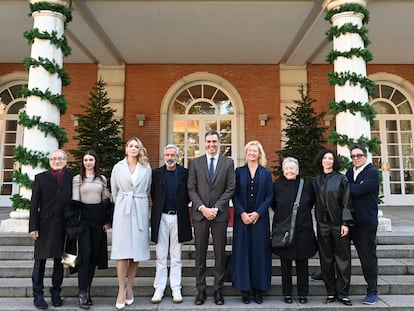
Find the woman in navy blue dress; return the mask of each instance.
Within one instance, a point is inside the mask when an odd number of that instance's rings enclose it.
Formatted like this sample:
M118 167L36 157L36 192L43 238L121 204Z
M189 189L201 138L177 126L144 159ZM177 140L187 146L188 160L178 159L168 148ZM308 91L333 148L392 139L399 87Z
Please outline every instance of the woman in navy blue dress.
M250 293L253 292L254 301L259 304L263 302L262 293L270 289L272 270L271 260L272 258L270 237L269 208L273 199L273 187L271 174L269 170L265 168L266 162L266 157L262 145L257 141L252 141L246 144L245 149L246 164L236 169L236 188L233 202L235 209L235 217L233 231L232 278L233 287L242 292L242 301L246 304L250 302Z

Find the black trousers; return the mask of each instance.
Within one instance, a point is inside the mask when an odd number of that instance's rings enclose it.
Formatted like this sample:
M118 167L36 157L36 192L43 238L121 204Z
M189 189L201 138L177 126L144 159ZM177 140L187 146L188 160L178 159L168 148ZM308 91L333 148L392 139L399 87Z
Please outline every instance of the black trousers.
M363 274L366 281L368 285L367 289L367 293L377 294L378 266L378 262L376 250L377 241L376 243L377 227L370 227L362 225L356 225L351 228L351 238L357 251L361 264Z
M319 222L317 228L321 270L327 293L327 295L334 295L341 298L348 296L351 274L350 236L350 234L342 238L340 233L341 227L340 225L327 224Z
M84 226L81 239L79 237L79 254L81 254L81 259L79 264L78 277L78 286L80 291L84 291L91 286L95 272L97 264L104 232L102 227L89 226L85 225Z
M35 259L32 274L32 280L33 296L43 295L44 283L44 277L45 271L46 259ZM64 272L63 266L61 262L61 258L54 258L53 270L52 275L52 285L51 292L54 293L59 294L61 290L61 286L63 281L63 270Z
M297 283L297 292L299 296L307 296L309 291L309 280L308 263L308 259L304 259L302 260L295 260L296 265ZM280 258L281 262L282 285L283 295L287 296L291 296L293 287L292 282L292 265L293 261L289 259Z

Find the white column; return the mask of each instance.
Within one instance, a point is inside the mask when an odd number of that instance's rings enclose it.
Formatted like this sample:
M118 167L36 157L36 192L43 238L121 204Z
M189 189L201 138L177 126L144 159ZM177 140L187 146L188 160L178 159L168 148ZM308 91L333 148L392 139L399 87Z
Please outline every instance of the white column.
M349 112L342 112L336 115L336 129L339 134L344 134L351 138L356 139L363 135L370 139L370 123L358 112L354 115ZM344 86L335 85L335 102L339 101L368 103L369 100L367 90L359 85L351 85L347 82ZM364 59L360 57L344 58L346 57L338 57L334 62L334 71L338 73L343 72L349 72L366 77L366 63ZM333 49L341 52L345 52L349 51L353 48L365 48L363 40L359 34L347 33L333 38ZM352 12L343 12L333 16L331 20L333 26L340 27L347 23L351 23L361 28L362 24L363 14ZM340 1L331 1L328 5L328 11L337 8L341 5L349 3L355 3L365 7L367 2L363 0L356 0L350 1L342 0ZM338 153L349 158L349 151L347 146L338 146Z
M43 92L49 91L54 95L60 95L62 91L62 82L58 74L51 74L41 66L35 67L32 66L29 70L29 77L28 86L29 90L38 89ZM26 106L26 112L29 118L35 116L39 116L41 122L49 122L60 125L60 113L58 108L47 100L43 100L37 96L28 96ZM23 141L23 147L30 151L37 151L49 153L58 148L58 142L56 138L38 130L36 126L32 128L24 128ZM34 24L33 28L38 28L40 32L48 32L50 35L54 30L59 38L64 34L64 24L66 17L60 13L47 10L42 10L32 13ZM31 57L36 60L47 59L55 63L60 67L63 67L63 54L61 49L50 43L50 41L36 38L31 47ZM10 213L11 218L1 222L0 231L5 232L28 232L28 210L18 210ZM34 180L34 176L38 173L44 170L45 168L22 165L22 172L27 174L31 180ZM27 199L31 199L31 190L20 186L19 193L23 197ZM49 0L44 2L68 6L69 1L63 0ZM34 0L28 0L32 4L44 1Z

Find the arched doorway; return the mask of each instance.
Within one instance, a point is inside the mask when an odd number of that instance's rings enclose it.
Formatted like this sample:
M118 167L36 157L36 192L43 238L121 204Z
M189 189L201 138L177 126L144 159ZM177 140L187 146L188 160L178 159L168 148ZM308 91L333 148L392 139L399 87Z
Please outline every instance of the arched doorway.
M414 200L414 164L413 143L414 133L413 98L410 90L392 81L395 76L390 75L388 81L384 80L377 80L375 94L370 100L371 106L376 110L377 114L374 124L371 129L371 135L381 140L380 151L378 155L373 156L373 164L382 171L382 177L381 193L383 196L383 205L411 205Z
M183 156L180 163L188 167L192 159L204 153L204 134L209 130L217 130L221 136L221 153L234 159L236 165L243 154L242 149L244 145L244 111L241 99L235 88L223 78L213 74L204 72L198 72L182 78L173 85L164 97L161 107L161 133L166 133L160 137L160 154L162 154L162 148L168 143L173 143L179 146Z
M22 127L18 125L18 114L25 107L26 99L21 97L20 92L22 88L26 83L25 81L13 81L15 82L10 82L0 87L0 137L1 141L0 154L0 184L1 188L0 195L0 206L11 206L10 196L18 192L18 184L13 183L14 157L14 148L18 145L22 144L23 135L23 131Z

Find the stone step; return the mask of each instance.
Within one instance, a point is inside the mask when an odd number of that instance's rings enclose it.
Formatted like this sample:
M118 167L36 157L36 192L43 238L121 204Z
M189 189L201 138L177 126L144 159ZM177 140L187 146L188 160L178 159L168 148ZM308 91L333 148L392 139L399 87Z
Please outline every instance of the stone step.
M353 302L353 306L345 306L338 302L327 304L323 303L325 296L310 296L307 304L303 305L298 303L297 299L290 305L284 303L281 296L265 296L263 304L259 305L253 302L248 305L243 304L239 296L225 296L225 306L216 306L211 297L208 297L206 303L201 307L194 306L194 296L183 296L184 301L180 304L173 304L170 296L165 296L162 302L157 305L151 304L150 297L136 297L134 304L125 309L129 311L141 310L150 311L154 310L165 311L188 311L195 310L220 311L224 310L239 311L272 311L276 310L291 311L319 311L323 310L338 311L346 311L365 309L372 311L413 311L412 295L384 295L380 295L379 300L374 306L362 305L363 296L350 296ZM0 298L0 311L33 311L34 309L32 298ZM108 311L115 311L115 292L110 297L95 297L94 304L91 310ZM58 311L80 311L76 297L69 296L64 298L64 302L63 306L59 307ZM50 299L46 300L50 303ZM50 309L55 309L51 306Z
M33 264L33 260L0 260L0 279L15 277L20 278L30 277L32 272ZM380 258L378 261L380 275L407 275L414 274L414 259L386 259ZM140 262L137 277L153 277L155 274L155 268L156 264L155 260ZM196 275L195 266L195 261L192 259L186 259L181 262L183 262L182 275L190 277ZM96 270L96 277L116 277L116 261L110 260L108 269L100 270ZM320 271L320 264L318 258L313 258L309 260L309 273ZM362 273L359 259L352 259L352 275L361 275ZM272 275L281 275L279 259L272 259ZM214 267L214 259L207 259L207 275L213 275ZM48 260L46 266L45 276L50 277L52 273L53 260ZM66 277L76 277L76 274L71 276L67 270Z
M389 244L385 245L377 245L377 254L379 258L414 258L414 244ZM33 253L34 247L31 245L15 246L17 245L2 245L0 248L0 260L28 260L33 259ZM195 244L184 244L182 247L182 259L195 259ZM150 258L155 260L155 244L150 244ZM209 244L207 256L209 258L214 258L213 246ZM353 258L357 258L357 254L355 248L351 245L351 255ZM231 245L226 245L226 251L231 254ZM110 255L111 246L109 246L108 249ZM414 243L412 237L410 242ZM319 257L317 253L315 257ZM273 257L277 259L277 256Z
M378 292L382 295L414 295L414 275L380 275L378 281ZM31 278L1 278L2 285L0 288L0 297L30 297L32 293ZM94 279L92 286L92 292L93 296L102 297L115 297L118 289L117 280L115 277L98 277ZM153 293L153 277L137 277L135 281L134 294L137 297L151 297ZM350 295L364 295L366 292L366 283L362 276L357 275L353 275L351 280ZM64 278L62 289L62 296L75 297L78 292L78 283L77 278ZM195 296L197 292L195 281L195 277L182 277L182 293L186 296ZM324 296L326 292L325 287L323 282L310 280L309 292L309 296ZM271 288L264 294L267 296L282 296L281 276L273 276ZM241 294L233 288L231 282L225 282L223 289L223 294L227 296L237 296ZM207 294L212 296L213 277L207 277ZM51 285L50 278L45 278L45 295L50 296L48 289ZM170 290L166 289L166 295L170 295ZM295 285L296 278L292 278Z
M409 245L413 244L412 232L402 231L394 231L388 232L380 231L377 237L378 245L390 245L388 244L397 245L407 244ZM8 233L0 232L0 246L5 245L11 246L16 245L24 246L33 245L34 243L28 233ZM232 228L229 228L227 237L228 239L227 244L232 244ZM111 243L111 229L108 233L108 240L109 246ZM194 240L186 243L192 245L194 244ZM210 245L212 242L211 235L210 237Z

